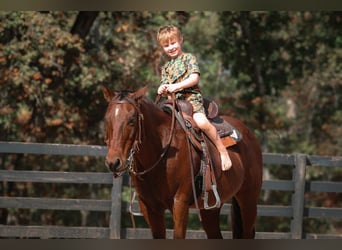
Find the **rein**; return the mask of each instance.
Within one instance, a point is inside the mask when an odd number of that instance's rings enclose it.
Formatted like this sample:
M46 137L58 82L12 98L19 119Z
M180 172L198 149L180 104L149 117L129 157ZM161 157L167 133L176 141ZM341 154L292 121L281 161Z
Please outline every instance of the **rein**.
M139 149L139 145L140 145L142 141L141 137L142 123L142 119L139 119L139 132L131 149L130 152L129 156L127 160L129 172L136 176L141 176L149 172L155 168L160 162L164 157L170 147L174 132L175 124L175 95L176 94L172 93L172 114L171 129L170 136L169 136L167 144L163 151L160 155L158 159L152 166L145 170L140 172L134 170L133 165L135 151ZM138 111L139 117L143 117L139 108L136 104L132 103L133 105L136 109ZM155 102L159 101L160 97L159 94Z

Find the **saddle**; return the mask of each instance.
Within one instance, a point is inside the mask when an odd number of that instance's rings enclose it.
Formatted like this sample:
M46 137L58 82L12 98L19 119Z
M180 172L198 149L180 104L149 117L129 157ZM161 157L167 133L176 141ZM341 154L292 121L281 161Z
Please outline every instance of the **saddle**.
M209 144L206 138L201 131L192 118L193 114L193 106L188 101L176 99L175 107L176 109L175 115L180 124L187 135L188 139L197 151L201 152L201 169L195 178L196 194L202 193L202 197L204 200L204 208L207 209L215 208L220 206L220 199L216 187L216 179L220 177L221 172L220 168L211 163L209 151ZM207 118L216 129L224 146L229 147L238 143L242 138L241 133L233 126L218 115L219 112L218 105L213 101L204 97L204 107ZM161 107L165 112L170 113L172 112L172 100L166 100L161 103ZM208 205L208 192L213 191L217 203L212 206Z
M241 133L233 126L218 115L219 111L218 106L215 101L205 98L204 99L204 107L207 118L216 129L219 136L222 142L225 147L229 147L234 145L241 141L242 137ZM187 100L182 100L176 99L176 109L180 114L175 113L177 119L183 127L190 131L192 135L196 140L195 142L192 137L190 138L192 143L196 147L198 147L199 143L204 140L201 137L201 131L193 119L193 107ZM167 112L171 113L172 104L172 100L166 100L161 103L162 109Z

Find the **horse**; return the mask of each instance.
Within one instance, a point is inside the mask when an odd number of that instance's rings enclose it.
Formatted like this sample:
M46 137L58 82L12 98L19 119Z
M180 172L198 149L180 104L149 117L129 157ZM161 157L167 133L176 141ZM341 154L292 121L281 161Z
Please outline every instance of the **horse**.
M125 172L129 172L138 197L140 209L150 229L154 239L166 238L166 229L164 218L166 209L171 212L173 220L173 239L185 239L190 208L198 208L200 220L207 237L211 239L223 238L220 228L220 211L223 203L210 209L206 209L203 199L197 199L193 189L192 177L200 170L201 160L200 152L187 142L186 133L177 121L173 120L172 116L146 96L148 85L135 91L114 91L102 85L102 91L108 105L106 109L105 118L106 127L105 141L108 148L104 163L113 174L114 178L118 178ZM232 238L254 238L257 213L257 205L262 183L262 155L260 146L255 136L241 121L227 116L220 116L239 130L242 135L242 140L235 145L227 148L233 166L227 171L220 171L217 180L217 193L223 202L231 201ZM211 144L213 163L220 166L219 152ZM215 202L215 197L211 191L209 197L209 203Z

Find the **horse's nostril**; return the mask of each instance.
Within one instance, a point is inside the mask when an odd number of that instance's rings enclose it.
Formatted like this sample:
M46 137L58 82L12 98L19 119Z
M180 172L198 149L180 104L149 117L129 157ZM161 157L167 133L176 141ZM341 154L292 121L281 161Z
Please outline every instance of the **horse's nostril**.
M106 161L105 164L110 171L115 172L117 168L121 165L121 163L119 159L116 159L116 160L112 162L110 161Z

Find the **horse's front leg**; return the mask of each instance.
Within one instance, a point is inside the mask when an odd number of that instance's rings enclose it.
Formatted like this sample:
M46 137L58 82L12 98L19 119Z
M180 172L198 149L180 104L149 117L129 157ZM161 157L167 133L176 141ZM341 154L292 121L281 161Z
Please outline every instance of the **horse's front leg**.
M165 239L166 237L166 229L164 217L164 210L162 209L154 209L148 208L145 204L145 203L140 200L139 201L140 209L146 221L149 226L152 233L152 237L155 239Z
M174 238L177 239L184 239L186 235L186 231L188 222L189 212L189 207L188 202L175 198L174 203L173 212L174 232Z

